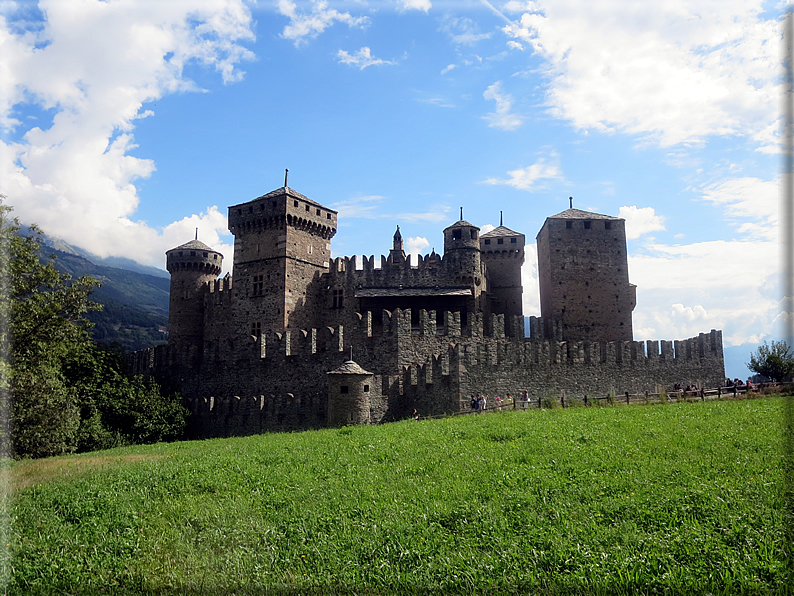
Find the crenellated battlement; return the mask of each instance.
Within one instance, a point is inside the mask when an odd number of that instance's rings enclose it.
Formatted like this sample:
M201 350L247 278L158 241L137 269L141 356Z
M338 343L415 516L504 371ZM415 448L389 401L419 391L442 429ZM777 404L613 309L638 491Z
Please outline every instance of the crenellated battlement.
M404 260L394 261L383 255L378 262L375 256L365 256L337 257L330 262L329 279L333 285L347 285L355 287L384 287L400 283L407 286L424 287L433 287L474 275L483 275L484 271L483 265L477 272L462 271L457 264L433 252L429 255L407 255Z

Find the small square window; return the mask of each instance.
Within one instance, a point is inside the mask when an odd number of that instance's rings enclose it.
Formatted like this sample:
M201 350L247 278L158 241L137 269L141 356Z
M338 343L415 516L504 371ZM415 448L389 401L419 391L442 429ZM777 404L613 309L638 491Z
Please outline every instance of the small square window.
M584 229L591 229L591 221L585 221L584 224Z
M485 239L484 242L485 245L490 245L490 239Z
M504 240L500 238L500 239L497 240L497 243L500 245L504 243Z
M319 209L316 210L316 215L319 215L317 216L321 215L321 210Z
M299 205L299 203L296 199L294 202L294 207L298 207Z
M364 384L363 391L366 393L370 392L369 391L369 385Z
M340 393L345 394L349 393L349 387L347 386L340 386Z
M326 218L330 220L331 219L331 215L332 214L328 213L326 214Z
M458 229L452 231L452 239L455 240L459 240L462 238L462 234L460 229Z
M566 224L566 229L572 229L572 223L571 221L567 221Z
M517 243L517 239L515 238L511 238L511 244L515 244Z
M310 212L310 206L307 204L305 207L306 212Z
M607 221L605 223L605 229L609 230L610 229L612 228L611 223L613 222Z

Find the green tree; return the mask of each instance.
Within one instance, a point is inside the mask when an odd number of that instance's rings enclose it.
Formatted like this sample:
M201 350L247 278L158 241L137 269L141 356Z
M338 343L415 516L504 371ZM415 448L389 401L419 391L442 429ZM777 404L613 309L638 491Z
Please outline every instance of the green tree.
M750 358L750 362L746 364L749 369L763 376L778 382L787 377L794 375L794 351L789 347L785 341L772 341L770 345L765 342L759 346L755 353L751 353Z
M122 351L115 349L89 344L73 352L67 360L64 369L66 380L76 389L80 408L80 424L77 434L77 450L82 452L130 444L138 444L181 439L184 434L187 411L180 403L180 396L176 393L163 391L153 379L138 375L133 377L126 374Z
M89 299L89 295L98 282L86 275L74 281L68 274L58 272L51 261L53 257L41 258L42 232L34 225L27 236L19 235L20 221L10 217L11 207L2 203L0 198L0 386L4 419L11 423L2 429L3 452L16 456L38 457L70 452L75 449L80 417L76 390L67 383L63 373L63 363L71 351L90 343L87 331L90 324L84 316L87 311L101 308Z

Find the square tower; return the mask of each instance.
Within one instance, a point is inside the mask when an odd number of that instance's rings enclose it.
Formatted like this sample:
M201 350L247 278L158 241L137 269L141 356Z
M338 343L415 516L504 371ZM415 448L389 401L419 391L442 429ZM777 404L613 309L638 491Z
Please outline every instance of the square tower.
M238 324L250 330L252 336L266 330L279 332L289 327L310 327L315 315L306 300L309 284L318 276L328 271L330 258L330 241L337 229L337 212L318 203L287 187L283 187L251 201L229 207L229 229L235 237L234 270Z
M542 318L547 321L555 320L561 323L563 340L614 341L633 340L632 312L636 303L636 286L629 283L624 219L573 209L568 210L547 218L537 236L538 266Z

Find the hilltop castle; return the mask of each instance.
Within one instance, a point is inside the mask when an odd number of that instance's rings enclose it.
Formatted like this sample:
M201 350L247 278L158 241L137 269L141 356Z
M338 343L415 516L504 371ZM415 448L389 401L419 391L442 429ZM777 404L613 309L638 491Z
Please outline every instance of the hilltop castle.
M167 268L171 275L169 344L130 355L136 372L151 373L178 386L191 412L191 431L197 438L357 423L373 423L407 416L415 407L423 416L458 411L473 393L505 394L527 389L533 399L562 391L572 397L646 391L679 383L719 386L724 379L721 331L714 331L681 341L633 342L631 314L636 302L635 286L629 283L624 220L571 208L546 220L537 236L541 316L529 318L530 337L525 337L522 307L521 267L524 262L525 236L501 225L485 234L462 218L444 230L444 255L433 253L412 262L397 226L389 256L332 259L330 242L337 229L337 213L285 186L248 202L229 207L228 226L235 238L233 277L220 278L223 255L196 239L167 251Z

